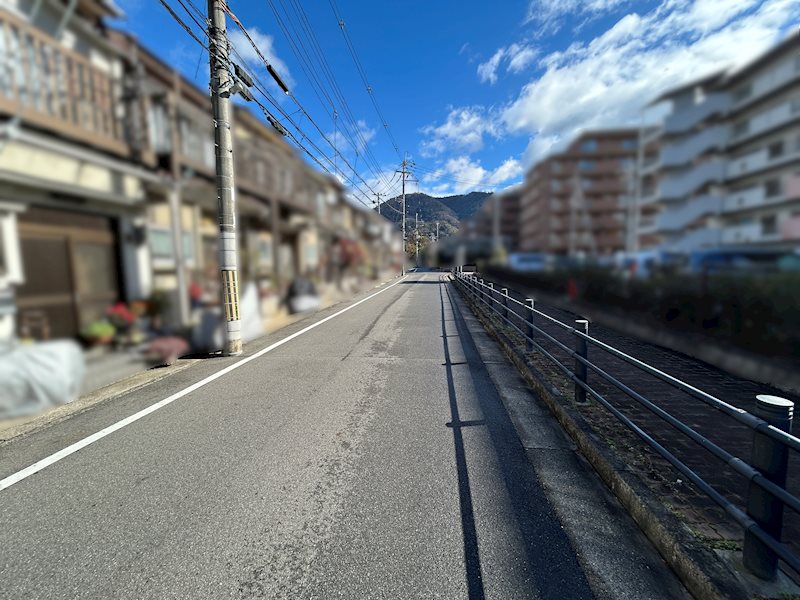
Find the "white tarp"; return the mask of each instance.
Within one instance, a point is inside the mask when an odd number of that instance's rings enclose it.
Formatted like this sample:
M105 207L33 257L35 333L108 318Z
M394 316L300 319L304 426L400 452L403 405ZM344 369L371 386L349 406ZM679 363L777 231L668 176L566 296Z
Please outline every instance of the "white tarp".
M0 419L4 419L33 414L50 407L68 403L78 398L85 371L83 354L79 345L72 340L62 340L36 343L31 345L0 345Z

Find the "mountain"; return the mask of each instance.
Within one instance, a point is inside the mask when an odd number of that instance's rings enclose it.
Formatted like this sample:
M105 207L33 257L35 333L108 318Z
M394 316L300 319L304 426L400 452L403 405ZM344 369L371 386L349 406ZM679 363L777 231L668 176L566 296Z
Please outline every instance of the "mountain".
M475 214L482 204L492 193L486 192L473 192L463 195L457 195L438 198L421 193L412 193L406 194L406 223L407 231L411 231L414 227L415 215L419 216L421 233L427 236L436 232L436 222L439 222L439 230L442 237L449 235L458 230L461 221L470 217ZM381 213L390 220L400 224L402 218L402 197L399 196L381 203Z

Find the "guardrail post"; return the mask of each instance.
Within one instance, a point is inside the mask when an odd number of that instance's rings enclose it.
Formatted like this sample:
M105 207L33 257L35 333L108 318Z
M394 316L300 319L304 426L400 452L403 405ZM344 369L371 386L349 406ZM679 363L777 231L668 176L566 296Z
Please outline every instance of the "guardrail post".
M758 431L754 431L751 465L760 471L765 478L782 487L786 488L789 449L786 445ZM783 522L783 502L756 484L750 481L747 499L747 514L755 520L763 530L780 542ZM777 574L778 558L776 554L750 532L746 530L743 549L743 564L760 579L773 580ZM791 433L794 405L792 401L776 396L758 395L754 414L775 427L789 433Z
M503 315L504 319L508 320L508 288L502 288L501 290L503 306Z
M574 399L577 404L587 404L587 394L585 389L578 384L578 382L587 383L588 379L588 369L586 365L575 357L574 369L574 373L576 377L576 381L574 385ZM586 359L588 358L588 344L587 340L579 335L575 335L575 349L576 355ZM588 320L576 320L576 330L583 330L582 332L588 335L588 328L589 324Z
M529 339L526 340L526 347L529 352L534 350L534 346L532 341L534 334L534 327L533 323L534 319L534 310L535 300L532 298L526 298L526 302L529 307L527 318L528 325L527 330Z
M494 311L493 300L494 302L494 283L490 282L488 284L489 289L488 294L488 299L486 303L490 311Z
M484 291L483 289L484 285L484 279L480 278L478 282L480 284L477 286L478 296L478 302L480 303L484 303L484 296L483 298Z

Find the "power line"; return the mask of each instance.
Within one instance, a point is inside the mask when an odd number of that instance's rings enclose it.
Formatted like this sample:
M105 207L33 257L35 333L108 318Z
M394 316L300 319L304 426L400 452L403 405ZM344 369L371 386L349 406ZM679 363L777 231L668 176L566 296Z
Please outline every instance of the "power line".
M347 47L353 60L378 117L398 157L402 159L398 146L395 139L390 130L389 125L382 112L375 97L373 88L369 82L365 71L356 51L335 0L328 0L341 31Z
M340 157L358 179L373 193L376 191L369 184L356 170L342 153L335 146L295 96L287 88L286 93L291 98L298 108L314 127L323 139L333 148L336 155ZM226 5L225 10L232 19L242 31L245 37L254 49L257 54L269 71L274 72L274 70L269 62L257 46L247 30L230 8ZM313 141L300 128L273 98L271 102L276 109L279 110L298 132L302 133L305 139L312 145L335 167L334 163L323 153L319 149ZM272 97L261 85L255 88L269 99ZM263 106L262 109L267 110Z
M267 99L292 125L315 149L322 157L332 164L331 160L302 130L291 118L268 91L264 89L263 85L260 81L256 87ZM219 58L223 58L221 55L217 54L211 45L207 45L195 34L191 28L176 12L165 0L159 0L172 17L190 36L195 41L206 50ZM330 173L330 170L323 165L319 158L306 148L301 141L297 139L296 135L286 130L287 136L291 138L295 144L326 172ZM245 35L253 45L257 53L263 58L263 56L239 21L226 5L223 5L224 10L229 13L237 24L242 28ZM353 191L360 193L369 201L369 197L363 192L352 178L344 174L341 175L353 186ZM254 98L255 103L261 108L268 120L275 118L263 103ZM182 1L178 1L190 17L196 24L200 25ZM355 175L369 188L369 184L353 169ZM241 56L231 43L229 45L235 54L241 59ZM368 202L364 202L361 198L357 198L365 207L370 208ZM313 124L313 121L305 110L300 106L304 113ZM226 65L230 65L230 60L225 60ZM265 64L269 67L268 61L264 58ZM192 7L197 11L197 9L192 3ZM251 77L255 81L256 77ZM206 36L208 32L204 32ZM245 71L244 67L240 67ZM272 68L268 69L272 72ZM347 161L342 157L348 165Z
M357 159L363 153L368 168L378 180L383 178L382 170L378 164L352 112L314 33L304 9L294 0L288 0L300 27L297 27L283 0L278 0L285 17L279 11L273 0L267 0L278 24L281 29L320 103L336 125L337 105L345 118L342 129L345 137L352 147ZM333 114L328 110L320 97L320 93L325 96ZM331 91L330 94L325 90L325 79ZM303 32L308 41L308 45L303 40ZM314 56L320 68L316 68ZM306 45L312 49L310 53Z

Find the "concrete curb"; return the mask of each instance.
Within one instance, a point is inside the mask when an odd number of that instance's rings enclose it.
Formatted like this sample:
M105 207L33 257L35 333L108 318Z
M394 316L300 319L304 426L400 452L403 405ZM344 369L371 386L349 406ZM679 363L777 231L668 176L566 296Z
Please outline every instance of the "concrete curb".
M517 353L510 339L491 322L460 287L455 285L461 296L490 335L496 339L507 356L519 371L523 378L541 398L587 460L693 596L704 599L745 600L751 596L736 584L738 578L713 551L703 546L676 516L669 512L650 489L615 456L611 448L595 434L584 418L557 389L547 382L542 375Z
M181 359L172 365L156 369L147 369L136 373L84 395L72 402L51 409L29 418L22 418L0 427L0 447L20 438L78 415L101 403L118 397L149 385L186 369L202 359Z

